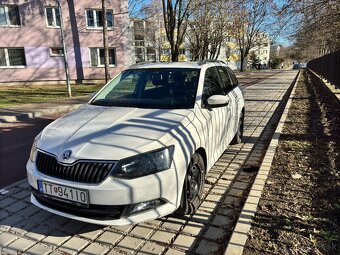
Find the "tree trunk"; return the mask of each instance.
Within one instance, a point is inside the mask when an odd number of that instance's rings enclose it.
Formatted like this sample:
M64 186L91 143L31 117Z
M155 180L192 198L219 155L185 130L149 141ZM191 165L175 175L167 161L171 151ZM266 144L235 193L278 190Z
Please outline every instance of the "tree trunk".
M108 82L110 78L109 67L109 53L107 35L107 11L106 4L105 0L102 0L102 12L103 30L103 39L104 53L104 57L105 75L105 83L107 83Z

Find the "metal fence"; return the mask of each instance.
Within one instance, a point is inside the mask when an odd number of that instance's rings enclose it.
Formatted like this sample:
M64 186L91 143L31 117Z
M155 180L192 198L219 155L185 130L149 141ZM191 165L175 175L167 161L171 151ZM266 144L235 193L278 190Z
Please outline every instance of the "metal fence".
M323 56L319 58L312 60L308 62L307 67L331 83L340 90L340 50Z

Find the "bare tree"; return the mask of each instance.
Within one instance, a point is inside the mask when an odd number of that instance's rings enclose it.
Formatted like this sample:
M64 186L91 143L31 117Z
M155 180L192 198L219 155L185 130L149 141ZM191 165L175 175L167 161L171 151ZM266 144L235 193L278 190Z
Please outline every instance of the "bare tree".
M278 11L279 16L285 21L286 26L293 26L294 30L291 33L291 38L295 41L293 46L289 50L291 57L296 60L306 61L340 49L340 1L313 0L307 1L285 0L283 6Z
M254 43L259 43L258 38L259 35L263 29L269 15L268 10L272 3L272 0L241 0L233 6L232 28L232 35L235 39L240 53L240 60L241 64L240 69L242 71L244 70L245 60L247 57L251 48L256 44Z
M171 61L178 61L179 51L180 45L183 43L185 34L187 29L187 24L188 18L190 14L190 9L192 6L193 0L162 0L164 24L165 29L167 38L170 44L171 52Z
M189 42L189 45L193 60L206 59L217 59L220 52L221 46L225 38L228 34L229 26L229 21L228 23L229 16L228 12L230 9L224 7L227 1L223 0L219 0L215 1L206 1L199 3L199 1L195 1L196 7L192 12L189 19L188 24L189 28L187 31L187 38Z

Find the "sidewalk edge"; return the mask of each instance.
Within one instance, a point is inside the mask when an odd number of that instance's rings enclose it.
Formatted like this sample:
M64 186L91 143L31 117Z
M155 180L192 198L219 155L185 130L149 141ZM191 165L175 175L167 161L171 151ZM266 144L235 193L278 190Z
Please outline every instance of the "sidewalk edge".
M278 145L280 136L282 132L293 97L295 93L296 85L302 72L299 72L295 79L292 91L282 114L280 120L269 145L251 189L237 221L231 237L225 250L224 255L242 255L244 247L248 238L248 233L251 228L252 223L264 188L275 154L276 149Z

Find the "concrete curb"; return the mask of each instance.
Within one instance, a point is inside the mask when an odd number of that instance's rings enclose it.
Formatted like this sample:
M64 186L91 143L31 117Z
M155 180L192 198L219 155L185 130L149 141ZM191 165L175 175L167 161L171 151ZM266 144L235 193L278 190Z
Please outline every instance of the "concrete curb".
M290 106L291 106L292 98L295 93L296 85L302 72L299 72L292 91L279 122L274 134L262 162L257 175L238 219L226 249L223 255L242 255L244 247L248 238L248 234L251 228L251 225L259 203L261 195L265 185L275 154L276 149L278 145L280 136L282 132L284 124L286 120Z

